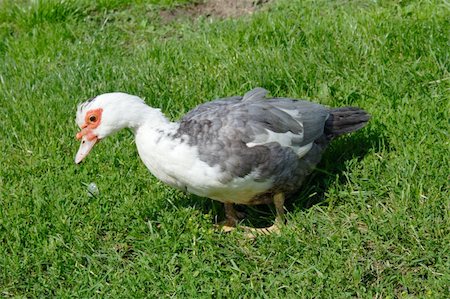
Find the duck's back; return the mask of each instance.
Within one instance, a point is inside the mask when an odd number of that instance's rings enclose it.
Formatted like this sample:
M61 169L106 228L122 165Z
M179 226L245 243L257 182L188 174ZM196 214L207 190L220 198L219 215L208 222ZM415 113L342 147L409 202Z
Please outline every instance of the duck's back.
M266 99L264 95L268 92L260 87L249 92L242 97L234 97L216 100L199 106L188 113L179 121L180 125L177 134L181 136L187 136L189 145L197 147L200 159L213 167L219 165L223 184L233 184L237 181L249 180L248 184L256 182L262 183L267 182L270 187L265 193L280 192L289 193L296 190L305 176L309 173L320 160L321 154L327 143L324 133L324 127L329 114L329 109L321 105L305 101L282 98ZM265 194L253 199L253 203L265 202Z

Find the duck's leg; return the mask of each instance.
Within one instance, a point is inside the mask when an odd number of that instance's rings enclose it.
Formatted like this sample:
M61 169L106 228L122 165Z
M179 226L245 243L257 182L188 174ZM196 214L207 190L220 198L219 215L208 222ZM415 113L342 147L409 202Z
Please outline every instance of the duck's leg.
M279 193L274 196L274 203L276 210L276 218L274 223L272 226L264 228L258 228L242 227L248 232L245 236L252 238L256 237L258 235L267 235L273 233L278 233L280 232L280 228L285 222L284 208L284 204L285 198L283 193Z
M236 226L239 221L239 217L238 214L235 209L233 203L224 203L225 212L226 220L222 223L221 230L225 232L229 232L235 229Z
M239 226L246 231L246 236L250 238L254 238L259 235L267 235L273 233L279 233L281 225L285 224L284 205L285 198L283 193L279 193L274 196L274 203L276 210L276 218L274 223L272 226L264 228L253 228L246 226ZM234 208L233 203L224 203L226 219L221 227L222 231L229 232L235 229L238 222L239 222L239 218L238 214Z

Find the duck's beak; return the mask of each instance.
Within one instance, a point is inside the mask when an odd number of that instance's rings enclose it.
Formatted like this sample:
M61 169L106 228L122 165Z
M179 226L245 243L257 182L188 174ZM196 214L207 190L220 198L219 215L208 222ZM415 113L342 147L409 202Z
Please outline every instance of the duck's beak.
M97 137L91 138L88 139L87 135L83 135L81 139L81 144L77 153L75 157L75 163L78 164L86 157L94 146L98 141L98 139Z

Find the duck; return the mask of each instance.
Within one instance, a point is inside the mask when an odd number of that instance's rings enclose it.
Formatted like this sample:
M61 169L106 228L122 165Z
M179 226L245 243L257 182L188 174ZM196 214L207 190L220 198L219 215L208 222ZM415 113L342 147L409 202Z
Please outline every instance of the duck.
M371 117L367 112L357 107L330 108L310 101L278 97L267 97L268 90L257 87L240 96L221 98L201 104L190 111L177 121L171 121L157 108L149 107L141 97L121 92L104 93L77 105L76 122L80 129L76 136L81 144L75 156L75 163L79 164L102 139L126 127L133 132L138 153L143 163L156 178L173 188L224 203L225 219L221 227L225 231L233 231L239 223L241 216L235 209L235 205L274 204L276 213L275 220L272 226L261 228L244 227L254 234L267 234L280 231L280 227L285 223L285 200L298 192L307 176L315 169L329 143L341 135L356 131L364 127Z

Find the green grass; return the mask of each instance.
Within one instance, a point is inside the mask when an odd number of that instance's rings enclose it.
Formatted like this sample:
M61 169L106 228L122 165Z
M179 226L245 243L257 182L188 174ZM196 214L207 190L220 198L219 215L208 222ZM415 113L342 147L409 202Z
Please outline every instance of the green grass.
M449 136L450 86L450 4L446 1L274 1L257 13L234 19L162 20L158 10L185 4L190 1L53 1L1 1L0 11L0 296L5 297L193 297L210 297L423 298L446 298L450 297ZM124 91L142 96L148 104L160 108L174 120L196 105L216 97L240 94L258 85L267 88L272 95L305 98L331 106L358 105L373 114L368 128L336 141L299 196L288 208L288 223L281 235L263 236L252 242L245 239L242 233L222 234L213 229L214 219L223 217L222 206L209 200L183 194L155 180L139 160L131 132L124 131L100 143L82 166L72 163L78 144L74 137L77 131L74 120L77 103L107 91ZM248 225L272 222L273 210L246 208ZM85 184L95 182L101 191L98 197L88 197Z

